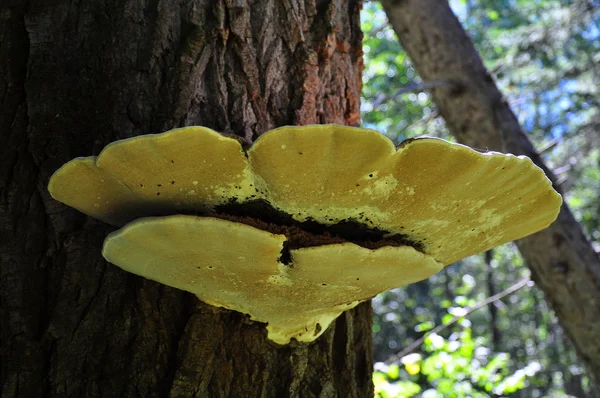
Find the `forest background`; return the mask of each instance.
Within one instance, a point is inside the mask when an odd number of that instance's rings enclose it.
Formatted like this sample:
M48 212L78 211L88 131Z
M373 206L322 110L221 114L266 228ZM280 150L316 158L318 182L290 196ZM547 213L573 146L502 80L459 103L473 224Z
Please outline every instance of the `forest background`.
M376 393L382 397L489 397L498 396L531 397L600 396L577 357L573 348L541 292L530 279L530 272L514 244L508 244L489 252L468 258L449 267L429 280L382 294L374 299L374 345ZM598 253L600 246L600 5L597 1L517 0L451 0L453 10L472 39L483 60L537 151L556 176L565 199ZM396 142L424 134L454 140L427 91L445 82L422 81L399 42L379 2L366 2L362 15L364 38L365 70L363 75L362 126L382 131ZM502 297L471 312L472 307L487 303L486 299L496 295Z
M245 396L249 390L266 397L372 397L370 332L373 327L376 393L383 397L600 397L591 380L600 381L600 346L599 169L599 5L597 0L546 1L542 0L451 1L429 0L388 0L374 1L315 0L259 1L201 0L42 2L0 1L0 176L0 395L8 397L136 397ZM97 154L108 142L185 125L201 125L251 138L279 125L320 123L359 124L359 90L364 51L362 125L384 132L397 142L423 133L455 140L484 151L488 148L528 156L546 170L576 216L564 205L556 223L542 232L453 265L427 281L381 295L374 300L375 320L372 328L370 302L344 313L322 337L310 345L275 347L265 339L264 325L249 322L242 314L205 305L191 295L123 272L101 258L102 242L111 228L52 200L47 189L49 175L72 157ZM358 19L363 4L364 48Z

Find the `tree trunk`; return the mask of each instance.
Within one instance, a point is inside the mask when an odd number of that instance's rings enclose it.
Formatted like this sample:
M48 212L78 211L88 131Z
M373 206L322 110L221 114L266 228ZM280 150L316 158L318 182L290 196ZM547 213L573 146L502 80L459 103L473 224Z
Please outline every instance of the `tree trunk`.
M502 346L502 335L499 328L498 321L498 310L496 302L491 302L488 306L488 310L490 318L489 327L491 331L491 346L494 351L500 351ZM486 266L487 297L491 297L497 295L496 287L493 275L494 268L492 266L492 262L494 251L493 249L485 252L484 259Z
M382 3L391 24L421 77L426 81L446 81L446 85L432 90L433 99L446 121L449 128L458 141L475 148L502 151L530 157L554 181L553 177L520 127L517 119L487 71L471 41L450 9L448 2L435 0L383 0ZM516 242L530 269L534 280L544 293L574 344L581 359L587 366L592 377L600 382L600 288L600 260L566 205L563 204L558 220L545 230Z
M73 157L97 154L108 142L141 134L157 133L183 125L204 125L221 132L240 135L251 140L266 130L285 124L332 123L351 125L358 124L362 63L359 1L256 0L252 2L231 0L141 1L88 0L84 2L3 0L0 4L0 295L1 302L0 393L1 397L156 397L160 396L203 397L372 397L371 310L368 302L342 315L323 336L311 345L277 346L267 340L264 324L249 322L244 315L205 305L189 294L125 273L100 256L101 242L112 229L52 200L45 187L52 172Z

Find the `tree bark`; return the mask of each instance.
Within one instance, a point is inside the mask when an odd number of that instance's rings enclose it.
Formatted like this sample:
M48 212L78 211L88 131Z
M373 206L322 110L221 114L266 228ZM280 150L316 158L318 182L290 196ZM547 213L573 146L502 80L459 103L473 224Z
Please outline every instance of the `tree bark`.
M0 347L0 396L5 397L156 397L160 396L187 397L372 397L371 310L368 302L342 315L319 340L310 345L278 346L268 342L264 325L248 321L244 315L205 305L189 294L123 272L100 256L101 243L112 229L52 200L46 190L49 177L60 165L74 157L96 154L110 141L187 125L202 125L251 140L266 130L285 124L332 123L356 125L359 121L362 58L358 0L283 0L235 1L231 0L137 1L88 0L84 2L4 0L0 4L0 315L2 324Z
M502 343L502 335L499 328L498 321L498 309L495 302L491 302L488 306L488 310L490 318L489 327L491 331L491 346L494 351L501 351ZM492 261L494 252L493 249L485 252L484 259L486 266L487 297L491 297L497 294L493 273Z
M458 141L475 148L502 151L530 157L555 182L553 175L544 164L531 143L521 129L517 119L486 69L471 41L450 8L448 2L435 0L381 0L388 18L402 45L407 52L424 81L444 81L449 84L431 90L433 99L445 119L450 130ZM566 205L564 203L558 218L548 229L516 242L532 273L532 277L544 293L576 348L580 357L590 371L591 377L600 382L600 288L600 260Z

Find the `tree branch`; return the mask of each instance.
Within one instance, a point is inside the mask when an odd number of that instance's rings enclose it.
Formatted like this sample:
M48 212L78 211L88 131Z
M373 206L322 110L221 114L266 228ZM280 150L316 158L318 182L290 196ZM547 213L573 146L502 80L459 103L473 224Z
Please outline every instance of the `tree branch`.
M433 81L414 82L398 90L392 94L388 95L381 95L376 98L372 105L374 109L378 108L382 103L391 100L395 99L399 96L403 94L410 93L419 93L433 88L445 86L449 86L455 83L451 81L447 80L431 80Z
M459 320L466 317L475 311L490 304L500 300L505 297L519 290L531 282L529 278L524 278L524 279L513 285L505 290L478 303L474 306L466 309L465 313L459 316L454 316L447 324L440 324L412 343L399 353L389 358L385 363L388 364L397 363L400 359L409 354L422 345L426 338L433 334L438 334L445 329L451 326Z

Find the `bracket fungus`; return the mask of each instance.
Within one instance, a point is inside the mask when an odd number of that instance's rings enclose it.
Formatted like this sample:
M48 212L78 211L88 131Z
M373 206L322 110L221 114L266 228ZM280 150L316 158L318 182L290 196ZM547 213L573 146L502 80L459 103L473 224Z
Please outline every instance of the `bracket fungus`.
M527 158L493 152L481 153L461 145L434 138L422 138L405 141L397 149L387 137L372 130L331 125L318 125L299 127L283 127L265 133L247 150L236 140L202 127L186 127L155 135L140 136L111 143L97 157L75 158L56 171L48 184L52 197L97 219L121 227L106 238L103 249L104 258L123 269L170 286L192 292L204 302L248 314L253 320L267 324L268 338L277 343L310 342L317 338L340 313L386 290L423 280L454 261L545 229L557 216L562 200L542 171Z

